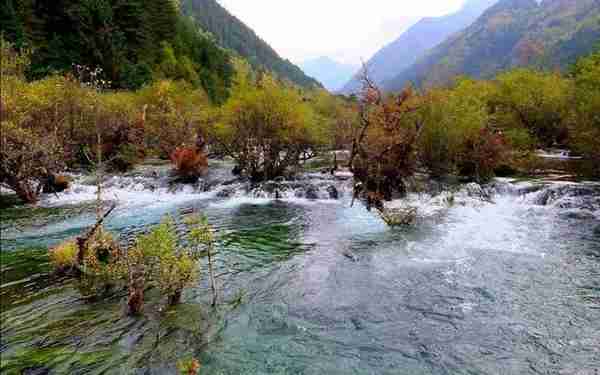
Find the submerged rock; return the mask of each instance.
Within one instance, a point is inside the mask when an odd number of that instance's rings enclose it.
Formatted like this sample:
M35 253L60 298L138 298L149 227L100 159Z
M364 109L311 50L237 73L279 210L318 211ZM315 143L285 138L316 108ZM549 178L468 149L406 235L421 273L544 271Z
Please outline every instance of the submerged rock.
M230 198L234 196L235 196L237 189L232 187L228 187L218 192L216 196L219 198Z
M541 191L534 200L533 204L545 206L548 205L553 204L563 198L577 198L583 202L585 198L593 198L597 191L590 187L585 186L570 185L552 186Z
M31 367L23 370L22 373L24 375L44 375L51 374L51 370L49 368L43 367Z
M360 330L364 329L364 326L361 321L357 318L351 318L350 320L356 330Z
M595 218L594 214L588 211L584 210L569 210L571 211L564 212L560 214L559 213L559 217L563 219L578 220L591 220L595 219Z

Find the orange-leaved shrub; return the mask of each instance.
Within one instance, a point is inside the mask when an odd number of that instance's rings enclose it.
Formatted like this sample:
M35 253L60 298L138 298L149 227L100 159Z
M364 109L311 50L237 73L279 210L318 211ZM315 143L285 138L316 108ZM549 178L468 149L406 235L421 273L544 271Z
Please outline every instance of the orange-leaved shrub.
M185 181L194 181L203 176L208 172L208 160L204 152L199 148L195 146L189 147L181 146L183 147L178 147L171 153L170 158L174 166L176 175L181 179Z

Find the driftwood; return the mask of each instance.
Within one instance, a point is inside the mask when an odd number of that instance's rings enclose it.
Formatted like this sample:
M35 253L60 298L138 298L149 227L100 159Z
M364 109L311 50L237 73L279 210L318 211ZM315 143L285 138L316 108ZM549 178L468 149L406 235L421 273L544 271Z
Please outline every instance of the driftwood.
M83 265L84 260L87 247L89 241L97 232L102 225L105 219L113 212L116 207L116 204L113 204L110 209L103 214L96 222L94 226L83 236L77 238L78 254L77 258L79 266Z

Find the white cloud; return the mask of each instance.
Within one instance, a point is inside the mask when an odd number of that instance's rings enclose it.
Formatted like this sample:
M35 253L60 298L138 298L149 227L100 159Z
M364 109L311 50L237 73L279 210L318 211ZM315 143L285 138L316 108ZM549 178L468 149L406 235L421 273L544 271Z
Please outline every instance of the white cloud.
M396 38L408 27L422 17L443 15L457 10L464 0L369 0L365 1L349 0L217 0L233 14L249 26L281 55L297 63L310 58L325 55L346 63L359 64L361 59L367 60L379 49Z

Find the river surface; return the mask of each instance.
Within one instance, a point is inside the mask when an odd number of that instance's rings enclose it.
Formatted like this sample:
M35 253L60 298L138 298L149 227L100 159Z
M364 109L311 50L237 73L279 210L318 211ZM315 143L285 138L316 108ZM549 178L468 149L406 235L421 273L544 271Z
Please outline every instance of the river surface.
M306 175L300 181L282 182L273 188L250 188L232 180L226 165L217 164L206 181L194 187L167 187L162 169L149 167L136 175L115 177L108 182L105 197L120 204L106 225L125 242L169 213L178 220L197 211L206 215L219 234L217 262L220 302L216 311L209 308L210 292L205 278L184 293L183 305L163 312L159 299L150 291L143 318L126 318L123 294L97 302L83 301L75 281L50 275L45 252L34 250L76 235L94 220L93 209L84 203L93 199L94 190L85 176L79 176L73 188L57 197L47 197L41 204L49 210L41 217L2 222L2 326L0 342L1 372L35 374L177 374L176 361L194 357L202 363L201 374L565 374L598 375L600 367L600 187L596 184L500 180L482 189L468 185L449 195L412 195L405 203L418 208L418 222L410 227L390 228L359 204L351 206L349 176Z

